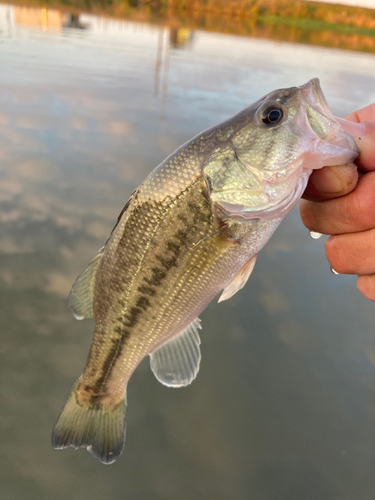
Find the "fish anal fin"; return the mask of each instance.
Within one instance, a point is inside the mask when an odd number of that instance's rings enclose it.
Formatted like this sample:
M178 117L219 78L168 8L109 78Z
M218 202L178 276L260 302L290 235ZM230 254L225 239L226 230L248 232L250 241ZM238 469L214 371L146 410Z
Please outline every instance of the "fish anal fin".
M68 304L75 318L80 320L86 318L93 318L93 299L96 276L100 260L102 254L100 252L89 264L85 270L80 274L73 285L68 298Z
M199 366L201 358L200 347L200 339L198 331L201 327L199 318L196 318L187 328L154 351L150 356L150 363L151 369L158 381L169 387L180 387L189 385L196 377L199 370Z
M228 299L234 295L238 291L243 288L250 276L253 270L256 261L257 255L256 255L250 259L232 278L226 286L217 302L221 302Z

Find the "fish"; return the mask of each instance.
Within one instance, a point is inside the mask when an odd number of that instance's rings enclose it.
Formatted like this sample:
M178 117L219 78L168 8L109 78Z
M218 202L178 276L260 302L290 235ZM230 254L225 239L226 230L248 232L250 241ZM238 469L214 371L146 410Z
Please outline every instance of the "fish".
M52 432L52 444L55 449L84 447L103 464L110 464L117 460L124 449L127 405L126 390L131 375L143 358L150 356L150 368L161 383L170 387L182 387L191 383L197 375L201 360L199 331L201 327L199 315L220 292L219 302L229 299L245 285L254 267L257 256L285 216L299 200L314 169L352 162L360 153L353 139L333 115L321 90L319 80L315 78L301 86L275 90L226 120L202 132L180 147L157 166L131 195L105 245L77 279L67 301L76 319L94 318L95 326L91 348L83 372L76 382Z

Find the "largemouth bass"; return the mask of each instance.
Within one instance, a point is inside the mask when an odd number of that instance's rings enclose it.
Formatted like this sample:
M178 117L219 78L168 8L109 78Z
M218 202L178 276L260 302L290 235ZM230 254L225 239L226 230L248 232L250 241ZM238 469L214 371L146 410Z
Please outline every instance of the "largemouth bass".
M218 293L222 292L220 301L228 299L244 286L251 273L258 253L272 235L284 216L291 210L302 194L313 169L352 162L358 155L358 150L352 137L345 132L331 112L320 88L318 79L313 79L303 86L273 91L227 120L199 134L174 152L154 170L131 196L106 244L73 285L69 298L69 304L76 319L95 318L95 329L91 349L83 372L76 382L52 432L52 445L57 449L68 447L84 447L101 462L107 464L114 462L123 451L125 437L126 397L127 384L134 370L145 356L150 355L152 370L159 381L167 386L178 387L188 385L196 377L201 359L198 316Z

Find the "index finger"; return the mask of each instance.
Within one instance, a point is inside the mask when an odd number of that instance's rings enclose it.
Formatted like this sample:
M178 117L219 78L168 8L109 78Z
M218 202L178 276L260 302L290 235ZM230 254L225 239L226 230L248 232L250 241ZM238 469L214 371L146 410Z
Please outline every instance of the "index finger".
M375 121L375 103L373 103L361 109L350 114L345 118L346 120L358 123L371 121Z

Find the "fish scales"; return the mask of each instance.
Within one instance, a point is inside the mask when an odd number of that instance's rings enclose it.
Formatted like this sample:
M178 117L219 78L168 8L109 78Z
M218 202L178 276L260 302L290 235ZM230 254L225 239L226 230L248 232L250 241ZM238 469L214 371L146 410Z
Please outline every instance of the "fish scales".
M108 250L101 260L95 293L94 316L96 323L93 343L78 391L83 401L89 396L83 392L91 392L91 400L98 400L98 394L105 394L105 384L127 341L132 336L126 358L128 366L122 369L123 376L115 382L120 396L123 391L123 379L131 374L138 362L138 356L144 357L144 350L151 347L155 328L157 336L162 329L155 315L160 302L166 299L166 276L169 272L169 281L175 282L175 272L169 268L175 259L175 268L179 264L176 253L169 260L165 257L173 248L178 249L180 260L184 253L180 251L185 247L185 251L214 230L212 212L208 199L207 189L202 177L201 168L202 156L208 143L215 141L215 134L211 133L202 135L169 157L135 194L133 200L122 216L106 246ZM168 338L169 331L165 331L158 343ZM142 271L142 264L146 259L149 266ZM141 336L134 337L139 330L148 333ZM197 194L193 191L195 184L200 184ZM117 301L119 307L108 307ZM137 293L129 300L131 294L135 289ZM139 300L143 303L144 308L139 308ZM116 390L109 397L116 397ZM133 353L131 345L138 355Z
M96 342L96 338L107 337L107 344L115 337L119 345L139 321L152 334L153 326L151 322L156 314L147 310L141 310L137 304L138 300L156 302L161 300L164 293L159 287L165 280L166 270L165 256L178 249L179 253L189 238L184 218L187 222L191 210L186 205L186 216L181 215L177 218L184 200L191 205L195 202L191 184L196 178L187 179L185 174L183 182L174 182L174 171L178 169L178 164L173 156L161 166L159 174L145 183L140 190L146 194L135 196L135 200L124 214L108 243L108 251L101 263L95 296L101 298L94 302L94 317L96 321L96 328L94 336L93 352L86 367L88 372L97 372L97 363L104 363L108 357L104 353L109 350ZM155 202L154 191L160 196L160 179L169 199ZM139 276L142 264L146 258L152 264ZM134 299L129 302L128 298L132 290L137 290ZM199 239L199 232L191 233L190 240ZM108 304L118 301L118 307L109 309ZM128 358L130 369L134 359L131 353ZM118 354L119 350L110 349L111 355ZM189 158L191 167L195 165L193 158ZM108 322L113 334L108 335ZM207 203L207 199L204 198L197 203ZM175 230L175 235L167 234ZM142 341L137 338L137 346ZM195 147L188 149L194 152ZM122 294L117 298L119 290ZM169 224L172 218L174 224ZM169 175L172 182L168 182Z
M117 252L113 252L117 257L114 263L104 261L99 271L108 274L107 266L119 269L116 273L111 272L111 276L116 276L115 282L128 283L118 303L119 307L109 315L102 311L103 303L94 306L94 315L102 319L97 320L92 350L83 375L81 388L86 391L88 387L95 393L91 397L97 400L97 394L106 394L106 383L110 385L110 397L121 396L124 384L142 358L180 330L199 314L202 301L199 291L207 292L207 288L213 289L208 301L219 292L222 274L212 267L224 253L229 251L228 258L234 258L239 249L237 243L227 241L228 228L217 228L207 197L207 189L202 176L194 179L190 186L166 207L159 208L160 220L156 232L154 226L148 241L147 252L143 251L144 236L139 235L139 227L147 233L146 225L149 209L148 203L143 209L145 223L138 225L132 223L133 216L138 221L143 219L139 209L133 209L133 214L127 215L127 221L121 236L113 235L113 245L124 240L124 235L137 242L137 247L130 246L131 254L141 253L138 258L127 259L126 252L120 260ZM249 233L249 227L230 228L232 238L237 239L241 232ZM140 264L146 258L149 265L143 272ZM116 362L120 363L121 376L115 369ZM104 291L115 287L106 282ZM116 374L111 384L111 374L114 370ZM126 226L132 229L127 235ZM152 234L158 234L158 238L152 238ZM187 309L185 301L191 301ZM108 334L112 326L113 334ZM122 359L127 360L124 367ZM103 347L103 337L106 343Z
M198 373L200 360L198 316L215 296L222 290L221 300L226 300L243 287L251 273L258 253L302 194L312 169L352 161L358 154L354 140L344 132L330 111L319 86L316 78L303 86L274 91L226 121L209 129L182 146L155 169L132 195L122 212L105 246L74 284L68 301L76 318L94 317L95 329L89 356L82 374L77 381L53 430L52 443L55 448L84 447L103 464L113 463L122 452L125 438L126 388L131 374L145 356L150 354L152 370L159 381L166 385L177 387L189 384Z

